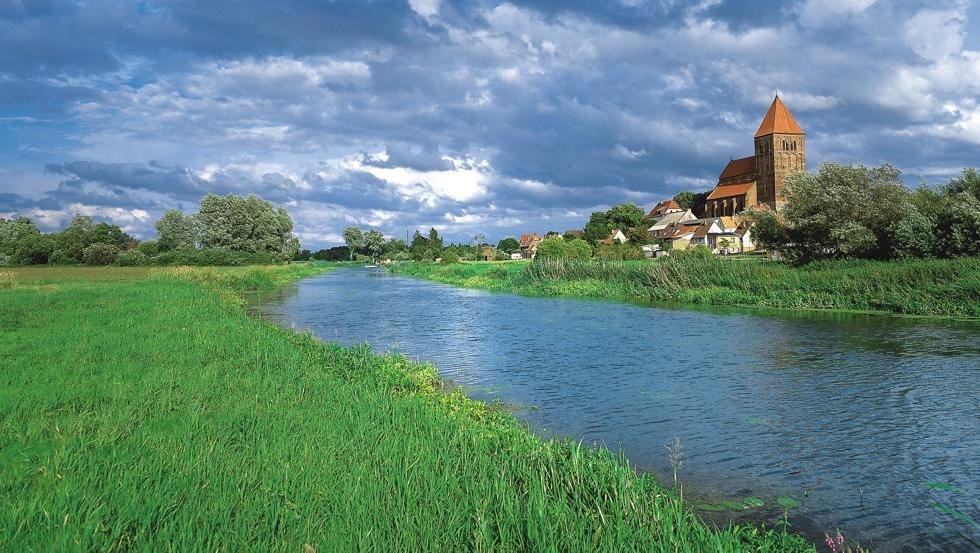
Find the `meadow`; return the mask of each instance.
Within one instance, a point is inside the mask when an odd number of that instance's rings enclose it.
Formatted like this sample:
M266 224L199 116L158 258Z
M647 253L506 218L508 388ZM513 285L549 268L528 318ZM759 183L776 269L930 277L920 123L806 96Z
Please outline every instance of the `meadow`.
M240 294L328 270L325 266L297 265L225 269L33 268L0 271L0 546L0 550L250 550L273 551L402 550L815 551L813 545L785 531L743 525L717 528L701 520L676 495L611 452L559 439L541 440L506 412L444 388L434 367L393 355L375 355L366 347L340 347L245 315Z
M548 259L531 262L476 262L443 265L428 263L396 263L391 268L393 272L460 286L533 295L566 296L649 300L672 303L869 312L941 317L980 318L980 258L968 257L948 260L924 259L901 261L870 261L862 260L813 262L799 267L758 257L725 258L677 255L658 260L618 261Z

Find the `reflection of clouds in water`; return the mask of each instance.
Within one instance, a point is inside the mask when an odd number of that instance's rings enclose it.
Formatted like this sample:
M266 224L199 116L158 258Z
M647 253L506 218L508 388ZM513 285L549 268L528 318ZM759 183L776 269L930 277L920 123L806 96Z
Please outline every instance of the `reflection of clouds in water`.
M663 444L680 435L688 455L685 482L708 485L723 494L808 495L808 515L827 528L837 523L858 536L944 549L952 545L941 514L922 506L931 504L921 481L950 480L976 498L980 493L970 465L980 449L974 423L980 416L977 346L980 327L897 318L786 312L759 314L728 310L664 310L616 303L494 294L387 275L379 270L342 270L302 282L269 301L268 310L327 339L353 344L368 341L378 351L396 350L435 364L444 376L466 387L476 396L534 408L516 412L539 432L604 444L616 451L623 449L635 465L667 473ZM870 509L861 509L859 487Z

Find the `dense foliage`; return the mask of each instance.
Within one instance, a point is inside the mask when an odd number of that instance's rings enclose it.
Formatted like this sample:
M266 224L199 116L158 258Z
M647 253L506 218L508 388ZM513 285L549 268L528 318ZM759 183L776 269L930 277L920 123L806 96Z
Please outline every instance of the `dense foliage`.
M838 258L889 259L972 256L980 254L980 177L974 169L968 169L944 187L909 191L900 179L900 170L888 165L873 168L826 163L815 173L798 173L788 178L784 189L785 205L778 215L768 212L756 212L749 214L755 223L754 236L765 247L781 251L790 259L797 262Z
M200 213L187 215L175 210L167 210L155 224L158 234L157 239L138 242L116 225L106 222L95 223L91 217L76 215L64 231L43 235L34 223L26 218L7 220L0 218L0 265L73 264L107 265L114 263L127 266L147 264L158 265L186 264L191 265L237 265L278 262L296 258L298 251L298 241L292 233L293 222L285 210L255 196L242 197L234 195L220 196L209 194L202 199Z

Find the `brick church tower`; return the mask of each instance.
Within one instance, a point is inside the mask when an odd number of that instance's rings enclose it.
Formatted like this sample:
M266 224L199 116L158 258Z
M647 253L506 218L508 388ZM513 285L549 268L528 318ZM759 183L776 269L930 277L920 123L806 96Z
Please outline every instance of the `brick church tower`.
M805 134L777 94L754 137L755 148L757 201L763 203L778 211L783 205L782 190L785 177L794 172L805 171L806 164Z

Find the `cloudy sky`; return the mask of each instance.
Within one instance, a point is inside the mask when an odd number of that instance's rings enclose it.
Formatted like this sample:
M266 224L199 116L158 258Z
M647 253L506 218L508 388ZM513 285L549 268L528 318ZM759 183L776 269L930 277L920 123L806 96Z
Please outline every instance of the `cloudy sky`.
M777 89L808 134L809 168L825 161L897 164L910 182L938 182L980 160L980 6L966 1L805 0L782 2L707 0L698 3L675 0L452 2L448 0L263 2L165 0L0 0L0 216L27 215L45 230L61 229L75 212L112 220L140 238L152 238L154 220L169 206L193 212L204 193L255 193L286 207L306 248L333 245L346 224L379 228L391 237L434 226L456 241L480 232L493 240L520 232L580 228L591 211L628 200L646 207L681 190L709 189L728 159L752 154L752 135Z

